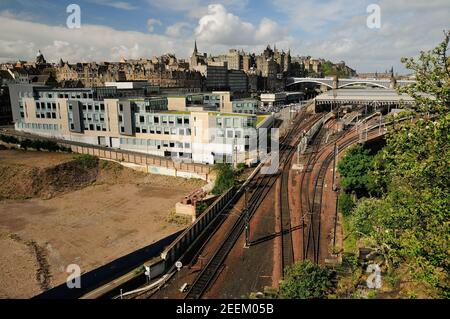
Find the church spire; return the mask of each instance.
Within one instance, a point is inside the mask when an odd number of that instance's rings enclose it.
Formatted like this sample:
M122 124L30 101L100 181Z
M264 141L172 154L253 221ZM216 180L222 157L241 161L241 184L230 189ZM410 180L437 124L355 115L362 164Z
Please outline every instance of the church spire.
M198 54L197 43L195 39L194 53L196 56L197 52Z

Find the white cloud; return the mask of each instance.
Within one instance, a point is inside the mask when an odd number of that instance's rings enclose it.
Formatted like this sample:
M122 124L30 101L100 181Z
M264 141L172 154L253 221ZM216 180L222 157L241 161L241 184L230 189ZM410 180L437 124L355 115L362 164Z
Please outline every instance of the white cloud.
M287 34L287 30L281 27L275 22L267 18L263 18L257 28L252 24L243 20L239 17L227 11L223 5L218 4L208 5L208 13L199 19L198 25L195 32L198 40L207 44L223 45L234 46L239 45L244 46L261 45L273 41L282 41Z
M168 36L176 38L179 37L184 36L188 36L188 32L192 30L190 30L190 25L187 23L183 22L179 22L167 27L165 33Z
M450 5L449 0L377 0L381 8L382 29L368 29L366 25L366 7L372 0L357 2L350 0L321 1L273 0L274 7L283 15L282 25L272 18L271 12L266 12L266 16L256 23L253 18L250 23L242 14L236 12L247 7L248 1L229 0L221 1L231 6L209 5L211 0L147 0L151 4L168 10L179 11L176 15L183 16L177 22L169 26L159 35L155 30L155 26L163 24L159 20L149 19L149 33L117 30L107 26L83 24L80 30L70 30L62 26L50 26L43 23L38 23L27 14L9 10L0 11L0 24L2 28L0 35L0 60L34 59L38 49L42 50L48 60L57 61L60 57L72 61L92 61L119 60L120 56L127 58L148 57L170 52L186 58L192 53L194 38L198 39L199 51L215 54L226 53L231 47L252 52L261 52L268 43L284 49L291 48L292 54L309 55L326 58L335 61L344 60L359 71L383 71L393 65L397 70L401 68L400 57L405 56L414 56L421 50L431 49L443 38L442 29L449 29L448 16ZM111 1L116 6L121 1ZM100 3L106 0L92 0Z
M148 32L152 33L154 30L155 25L162 25L161 21L157 19L149 18L147 21L147 28Z
M152 6L161 9L187 13L187 17L192 18L198 19L207 14L208 10L208 5L220 3L222 5L233 10L233 12L240 12L244 10L248 5L250 0L223 0L219 1L215 0L147 0L148 4Z
M89 1L100 5L109 6L117 9L128 10L135 10L138 8L137 7L127 2L121 1L100 0L99 0L91 0Z
M287 17L292 34L299 33L293 45L295 52L330 59L334 61L343 60L359 71L382 71L393 66L401 72L405 71L400 61L402 56L416 56L420 50L429 50L438 44L443 38L442 30L449 28L450 1L446 0L381 0L377 2L381 9L381 29L369 29L366 24L367 15L366 8L372 1L367 0L356 3L352 0L337 0L318 3L311 0L300 1L292 0L275 0L274 5Z
M255 37L259 43L277 42L283 39L287 35L288 31L286 28L280 26L274 21L267 18L263 18L260 23L259 28L256 30Z
M79 29L71 29L61 26L53 26L10 18L0 17L0 25L2 25L2 33L0 37L0 61L15 61L19 59L33 59L39 49L43 52L47 60L55 62L62 58L71 62L86 61L118 61L120 57L131 58L149 57L170 52L187 57L192 51L192 39L174 39L166 36L132 31L121 31L106 26L90 25L85 24Z

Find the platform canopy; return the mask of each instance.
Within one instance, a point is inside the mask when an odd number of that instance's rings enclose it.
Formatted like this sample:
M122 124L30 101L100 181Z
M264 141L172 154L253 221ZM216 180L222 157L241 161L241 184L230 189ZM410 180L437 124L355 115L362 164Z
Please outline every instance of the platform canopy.
M399 105L402 103L411 105L415 102L413 98L406 94L399 95L396 90L388 89L339 89L335 90L331 90L319 95L314 99L316 105L328 104L326 105L335 104L343 105L348 104L371 105L375 104L380 105Z

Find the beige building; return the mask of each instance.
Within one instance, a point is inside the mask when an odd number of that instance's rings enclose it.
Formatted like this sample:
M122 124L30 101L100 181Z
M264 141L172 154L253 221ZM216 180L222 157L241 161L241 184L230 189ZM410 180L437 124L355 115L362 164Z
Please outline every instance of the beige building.
M204 109L211 108L213 104L201 106L195 103L195 97L131 97L127 98L111 96L98 97L100 92L95 89L51 89L40 87L13 85L11 91L13 103L13 114L16 130L59 139L128 150L200 163L213 164L221 160L251 163L258 161L258 150L249 146L256 145L252 140L258 137L256 133L257 117L253 114L234 114L229 92L214 92L214 99L219 101L219 107L214 111Z

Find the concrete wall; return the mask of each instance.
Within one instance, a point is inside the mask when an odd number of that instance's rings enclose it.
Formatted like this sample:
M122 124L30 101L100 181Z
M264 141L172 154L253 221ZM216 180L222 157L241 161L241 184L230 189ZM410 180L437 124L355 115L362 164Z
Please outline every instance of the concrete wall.
M167 98L168 102L168 110L175 111L185 111L186 109L186 97L184 96L181 96L177 97L169 97Z

